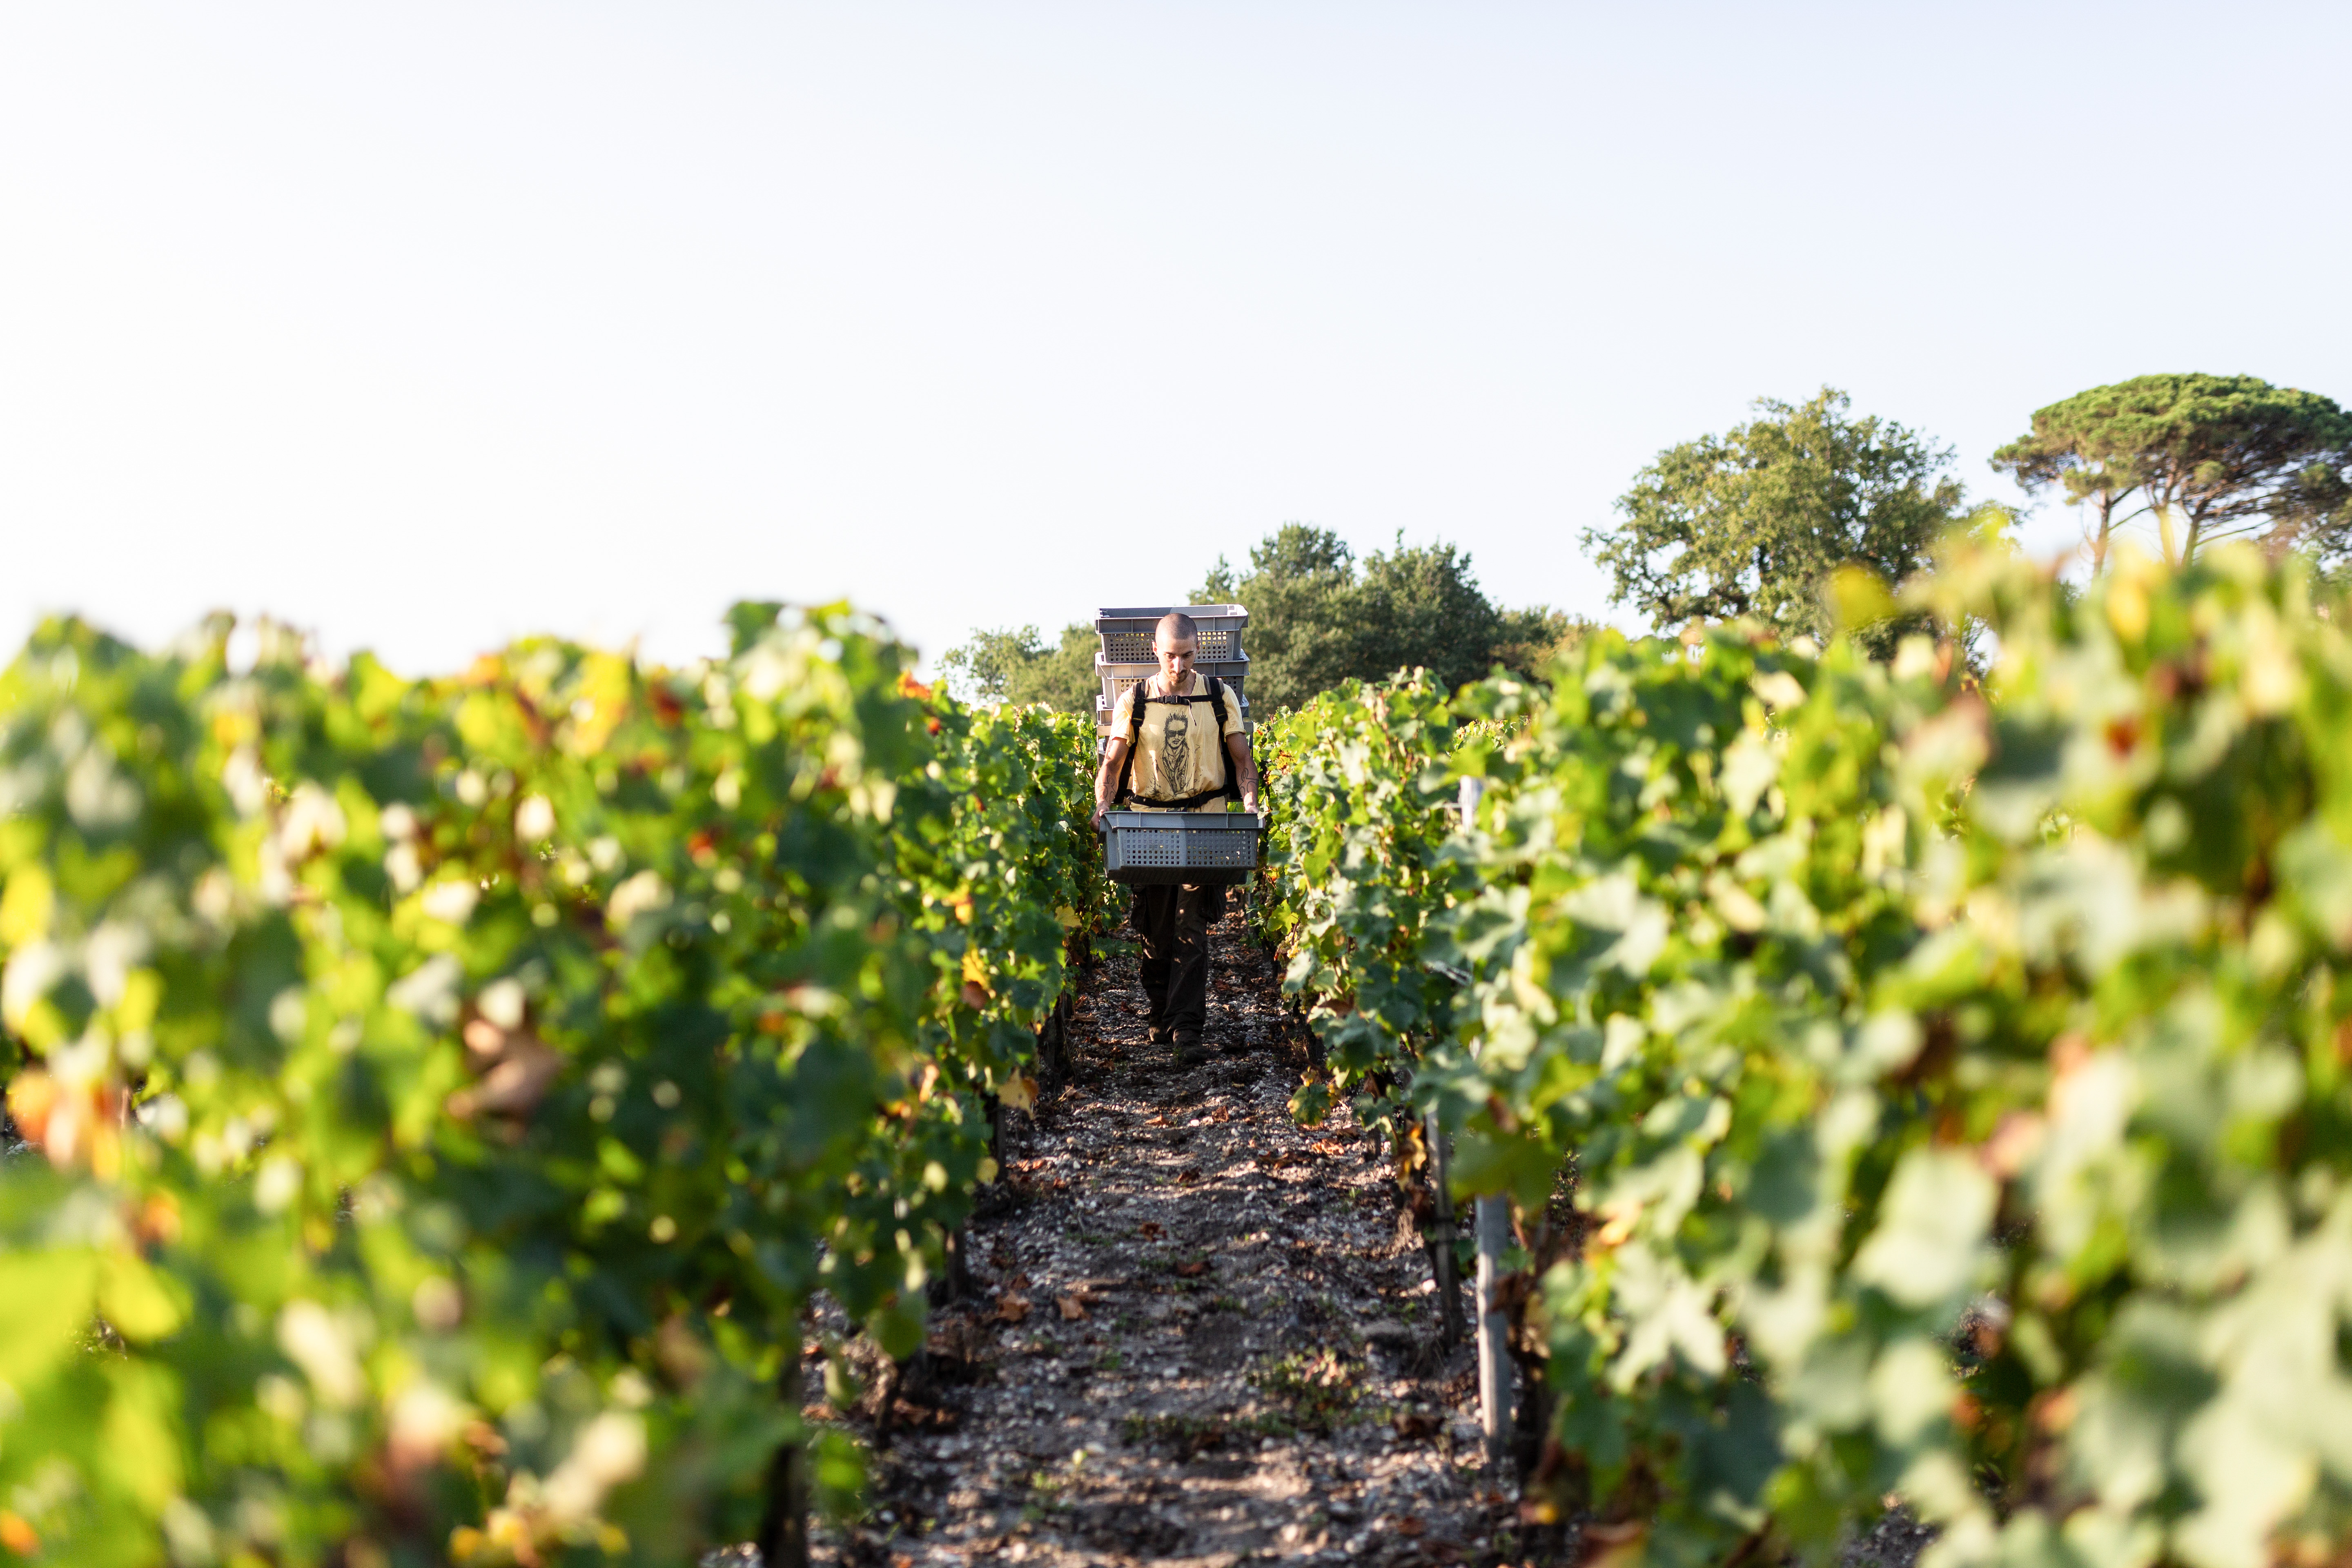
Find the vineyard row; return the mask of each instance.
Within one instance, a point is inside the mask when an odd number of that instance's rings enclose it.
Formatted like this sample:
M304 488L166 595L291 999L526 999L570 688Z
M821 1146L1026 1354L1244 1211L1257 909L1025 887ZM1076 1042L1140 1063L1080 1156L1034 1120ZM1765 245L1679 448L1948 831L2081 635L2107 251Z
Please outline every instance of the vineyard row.
M0 996L13 1121L37 1151L0 1163L0 1556L92 1564L677 1562L754 1535L789 1556L802 1491L854 1491L857 1454L803 1422L803 1311L821 1289L893 1355L920 1345L927 1289L950 1266L950 1241L992 1169L993 1108L1034 1095L1036 1047L1110 899L1088 822L1091 733L1038 710L974 713L907 679L910 654L852 614L739 607L731 658L673 670L545 639L520 643L451 680L404 680L363 656L324 668L267 626L254 668L231 670L225 620L152 657L68 621L45 626L0 681Z
M1595 637L1543 689L1497 678L1450 698L1416 678L1324 696L1264 736L1276 830L1256 908L1327 1049L1328 1076L1300 1089L1303 1117L1345 1096L1419 1165L1427 1112L1451 1141L1455 1187L1510 1197L1516 1271L1498 1289L1538 1421L1525 1472L1531 1517L1584 1513L1592 1560L1691 1564L1828 1559L1843 1531L1898 1499L1942 1530L1931 1563L2230 1567L2344 1562L2352 1528L2352 644L2295 567L2217 551L2182 575L2128 556L2084 590L2014 558L1959 547L1900 604L1850 580L1843 598L1920 626L1877 663L1843 640L1825 651L1731 626L1656 642ZM1465 819L1461 779L1486 784Z

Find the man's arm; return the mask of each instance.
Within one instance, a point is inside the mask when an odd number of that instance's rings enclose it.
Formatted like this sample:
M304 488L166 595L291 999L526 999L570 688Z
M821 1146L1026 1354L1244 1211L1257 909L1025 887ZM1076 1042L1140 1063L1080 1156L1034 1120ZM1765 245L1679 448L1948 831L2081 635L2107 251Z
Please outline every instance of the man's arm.
M1257 810L1258 782L1250 739L1246 732L1226 734L1225 744L1242 791L1244 808L1254 813Z
M1096 784L1096 807L1093 822L1097 831L1102 827L1104 816L1109 808L1116 792L1129 745L1127 738L1120 736L1109 740L1098 770Z

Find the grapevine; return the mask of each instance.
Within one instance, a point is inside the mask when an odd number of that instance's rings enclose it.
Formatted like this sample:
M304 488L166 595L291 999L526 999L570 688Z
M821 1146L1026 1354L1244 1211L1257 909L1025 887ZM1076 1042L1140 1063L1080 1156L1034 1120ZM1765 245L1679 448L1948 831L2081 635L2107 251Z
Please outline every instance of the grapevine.
M1992 631L2000 657L1980 683L1951 641L1907 638L1886 664L1728 626L1671 641L1593 637L1539 689L1497 679L1463 691L1452 718L1496 725L1499 745L1464 745L1416 707L1385 749L1349 739L1356 716L1420 701L1413 682L1323 699L1275 747L1289 848L1266 915L1337 1062L1368 1038L1363 995L1418 1108L1437 1108L1458 1141L1457 1184L1514 1196L1522 1218L1517 1344L1539 1364L1553 1416L1525 1504L1535 1516L1582 1514L1595 1541L1679 1563L1833 1551L1840 1531L1896 1496L1942 1528L1937 1561L2235 1563L2333 1559L2352 1530L2345 1351L2352 1308L2352 1138L2344 1101L2352 844L2340 727L2352 692L2352 650L2297 567L2220 551L2179 574L2128 558L2080 595L2017 561L1957 545L1905 607ZM1573 1157L1576 1245L1554 1247L1544 1224ZM1444 824L1435 805L1464 775L1492 784L1470 821ZM1376 821L1404 824L1382 855L1349 854Z
M843 1438L811 1431L795 1397L803 1309L821 1288L894 1355L916 1349L946 1240L992 1173L988 1103L1034 1094L1034 1036L1108 898L1090 836L1071 829L1088 738L1072 720L970 711L910 682L908 652L854 614L744 605L730 658L672 670L548 639L521 642L451 679L405 681L363 656L327 668L271 626L250 671L229 668L226 620L153 657L70 621L44 626L0 681L0 920L14 1121L42 1153L0 1170L0 1484L13 1539L0 1545L85 1563L382 1561L402 1550L463 1562L674 1561L759 1527L777 1452L813 1444L820 1491L854 1489L858 1458Z

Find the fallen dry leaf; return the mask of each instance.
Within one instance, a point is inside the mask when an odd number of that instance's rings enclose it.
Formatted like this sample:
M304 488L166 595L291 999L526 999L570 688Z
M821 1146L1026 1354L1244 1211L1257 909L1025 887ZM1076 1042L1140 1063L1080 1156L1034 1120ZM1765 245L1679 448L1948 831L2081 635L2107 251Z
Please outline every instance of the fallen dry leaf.
M1612 1523L1588 1522L1582 1529L1586 1563L1594 1568L1630 1568L1643 1560L1648 1527L1645 1521L1635 1521Z
M1424 1521L1418 1516L1407 1515L1397 1518L1394 1528L1398 1533L1409 1538L1422 1535L1426 1528Z
M1057 1305L1061 1317L1066 1321L1076 1321L1088 1316L1087 1303L1076 1295L1065 1295L1057 1298Z
M1177 1179L1179 1183L1188 1184L1197 1182L1202 1179L1202 1172L1200 1166L1195 1165L1187 1167L1179 1173Z
M1007 1324L1018 1324L1024 1321L1031 1310L1031 1304L1025 1298L1009 1295L1001 1299L997 1307L997 1317Z
M1138 1234L1146 1238L1158 1238L1165 1236L1164 1228L1158 1223L1145 1220L1138 1226Z
M1207 1272L1208 1265L1206 1260L1195 1260L1177 1266L1174 1271L1177 1275L1186 1277L1198 1277Z

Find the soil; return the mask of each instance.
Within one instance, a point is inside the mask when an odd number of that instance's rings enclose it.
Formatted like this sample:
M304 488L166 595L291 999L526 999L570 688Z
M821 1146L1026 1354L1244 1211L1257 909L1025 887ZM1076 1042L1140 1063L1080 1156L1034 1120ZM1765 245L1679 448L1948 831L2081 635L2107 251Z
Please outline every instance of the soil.
M1105 956L1077 996L1059 1089L1007 1128L1006 1169L994 1202L970 1226L972 1294L936 1312L929 1351L895 1386L877 1365L862 1422L879 1447L866 1521L845 1532L819 1527L819 1559L901 1568L986 1560L1045 1564L1161 1563L1225 1567L1249 1557L1377 1563L1502 1562L1517 1545L1507 1482L1483 1474L1469 1350L1441 1350L1429 1255L1400 1206L1386 1149L1339 1110L1319 1129L1299 1130L1287 1107L1307 1061L1305 1032L1283 1006L1276 965L1230 916L1213 931L1207 1061L1183 1068L1171 1047L1148 1044L1133 955Z
M1519 1526L1514 1473L1484 1468L1471 1347L1441 1344L1435 1279L1384 1143L1339 1106L1320 1128L1300 1130L1288 1102L1310 1062L1307 1030L1283 1002L1276 960L1248 942L1237 913L1214 928L1206 1061L1182 1067L1171 1047L1148 1043L1133 952L1116 943L1084 977L1054 1079L1033 1114L1007 1113L1003 1174L971 1224L964 1291L935 1310L926 1352L900 1369L870 1352L857 1369L863 1394L846 1417L875 1453L865 1519L848 1526L816 1523L812 1559L844 1568L1160 1563L1231 1568L1246 1559L1373 1564L1572 1563L1582 1557L1576 1526ZM1900 1510L1847 1540L1842 1568L1909 1568L1932 1535ZM711 1561L756 1565L757 1552L742 1548Z

